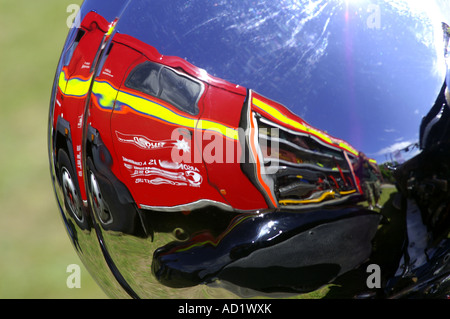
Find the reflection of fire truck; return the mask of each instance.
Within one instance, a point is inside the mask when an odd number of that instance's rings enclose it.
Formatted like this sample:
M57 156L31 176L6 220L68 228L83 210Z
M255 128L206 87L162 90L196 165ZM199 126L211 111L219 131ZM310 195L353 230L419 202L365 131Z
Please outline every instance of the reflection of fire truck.
M52 118L53 126L52 140L55 169L64 193L65 204L81 226L85 222L84 217L89 195L98 218L104 227L114 228L118 224L134 232L141 224L139 210L170 211L187 211L207 206L233 211L252 211L282 207L295 210L330 203L338 203L360 196L358 181L353 172L351 164L358 154L349 144L311 126L283 106L253 91L212 76L178 57L163 56L154 48L128 35L114 33L114 27L96 13L89 12L73 35L72 42L63 53Z

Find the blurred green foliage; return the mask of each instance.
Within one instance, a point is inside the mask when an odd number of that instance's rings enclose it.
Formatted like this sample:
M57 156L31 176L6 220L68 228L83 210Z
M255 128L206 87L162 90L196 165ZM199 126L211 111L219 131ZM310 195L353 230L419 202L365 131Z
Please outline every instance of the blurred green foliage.
M395 182L396 182L391 169L389 168L387 164L381 164L383 165L379 165L379 168L383 178L383 181L386 183L395 184Z
M65 231L57 206L51 183L47 149L47 128L51 88L58 60L66 37L69 30L66 22L71 14L67 9L70 4L81 4L83 1L69 0L27 1L22 0L1 0L0 5L0 219L0 299L57 298L106 298L104 294L82 265ZM69 275L66 271L69 264L79 264L81 268L81 288L69 289L65 283Z

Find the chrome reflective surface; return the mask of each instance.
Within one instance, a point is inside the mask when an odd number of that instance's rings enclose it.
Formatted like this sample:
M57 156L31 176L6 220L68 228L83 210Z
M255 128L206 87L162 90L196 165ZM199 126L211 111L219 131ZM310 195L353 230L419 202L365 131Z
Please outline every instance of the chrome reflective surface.
M115 298L220 298L263 296L289 296L312 292L328 284L355 287L345 294L336 289L337 297L422 298L447 298L450 294L450 192L448 70L450 6L442 0L429 2L348 0L344 1L112 1L86 0L70 30L58 64L51 94L48 137L50 170L58 206L70 240L91 275L108 295ZM394 177L397 191L388 201L395 215L387 219L382 210L370 210L366 204L368 189L359 171L360 151L367 154L372 164L385 163ZM367 287L367 266L376 264L383 270L379 288ZM413 154L405 158L401 151L416 149Z

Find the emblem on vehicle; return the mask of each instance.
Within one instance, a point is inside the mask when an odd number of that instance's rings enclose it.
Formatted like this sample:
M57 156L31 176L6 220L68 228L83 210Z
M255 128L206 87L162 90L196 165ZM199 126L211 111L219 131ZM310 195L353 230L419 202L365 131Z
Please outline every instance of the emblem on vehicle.
M176 148L185 152L189 152L190 150L189 144L184 140L179 140L175 141L171 140L163 140L161 141L153 140L145 136L140 135L126 134L116 131L116 135L119 141L123 143L127 143L132 144L144 150L153 150L167 148L171 148L176 147Z

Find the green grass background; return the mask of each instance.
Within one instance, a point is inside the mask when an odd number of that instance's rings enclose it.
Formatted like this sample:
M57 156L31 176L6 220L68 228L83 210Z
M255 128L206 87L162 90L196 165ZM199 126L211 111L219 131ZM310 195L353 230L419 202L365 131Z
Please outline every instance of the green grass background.
M0 299L37 298L49 299L64 298L105 298L106 296L93 280L81 263L66 233L58 210L51 183L47 151L47 130L50 94L56 67L68 30L66 22L71 13L66 11L69 4L81 4L82 1L62 0L31 1L26 0L0 0L0 7L0 263ZM69 289L66 285L66 280L69 274L66 270L69 264L77 264L81 267L81 289ZM325 287L313 293L301 296L300 298L325 298L337 285ZM387 201L393 189L383 192L383 202Z
M0 0L0 298L16 299L41 298L49 299L58 298L105 298L105 294L96 284L82 265L65 231L57 206L51 183L47 152L47 128L51 88L58 60L66 37L69 30L66 22L71 13L66 11L69 4L81 4L83 1L63 0L31 1L27 0ZM79 264L81 268L81 289L69 289L66 285L66 280L69 274L66 270L69 264Z

